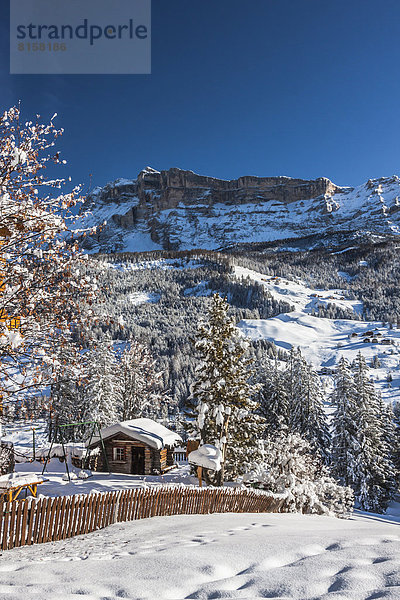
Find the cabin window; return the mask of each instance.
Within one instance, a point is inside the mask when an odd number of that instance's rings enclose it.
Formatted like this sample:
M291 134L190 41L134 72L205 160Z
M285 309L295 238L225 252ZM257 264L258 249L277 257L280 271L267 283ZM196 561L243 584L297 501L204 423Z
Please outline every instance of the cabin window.
M125 461L125 448L123 447L114 447L113 450L113 460L116 461Z

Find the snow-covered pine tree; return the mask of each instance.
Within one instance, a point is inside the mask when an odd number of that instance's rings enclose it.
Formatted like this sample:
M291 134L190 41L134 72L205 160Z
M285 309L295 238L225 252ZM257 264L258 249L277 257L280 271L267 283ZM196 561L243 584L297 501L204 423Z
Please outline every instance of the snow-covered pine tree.
M196 417L194 434L201 442L216 445L223 452L222 468L215 479L216 484L222 485L225 477L232 479L243 473L250 462L260 456L259 441L264 427L262 418L256 414L257 403L252 399L258 387L249 383L252 372L246 354L248 343L241 335L232 318L228 316L229 305L225 299L216 294L212 298L208 322L200 325L195 342L195 349L200 357L195 373L195 382L192 387L191 406Z
M154 418L159 413L161 396L157 388L160 378L160 374L155 371L155 362L149 350L146 346L135 340L131 340L122 354L117 374L119 393L122 405L122 419L127 420L145 416Z
M84 401L84 413L87 420L97 421L103 427L118 422L121 408L121 403L120 392L116 375L118 368L111 341L108 340L101 343L94 349L87 353L87 385L85 386Z
M364 510L376 512L384 512L393 495L393 490L395 479L395 470L385 438L382 422L381 405L372 381L368 378L368 369L364 357L359 353L355 361L354 368L355 399L358 413L357 420L357 439L359 446L355 458L354 488L356 499Z
M13 445L6 442L2 442L0 439L0 476L13 472L15 467L15 462Z
M331 455L332 471L335 477L344 485L351 485L354 489L356 481L356 459L359 449L359 444L357 436L357 423L358 413L356 403L356 392L354 384L353 377L348 361L342 356L336 369L334 390L331 396L331 403L334 409L332 420L332 446Z
M259 364L257 371L256 381L259 383L260 387L256 397L259 405L258 412L265 419L266 427L266 433L268 434L289 426L290 420L290 415L288 393L284 379L284 373L279 369L277 360L273 361L267 357L263 357Z
M86 363L84 355L77 344L70 342L61 346L58 353L57 362L57 368L53 367L55 372L53 376L54 382L51 387L51 401L50 412L54 420L60 423L68 423L80 421L85 417L84 410L84 395L86 372Z
M347 516L352 509L354 498L351 488L338 485L336 481L330 477L328 470L309 443L298 434L282 429L278 434L274 433L266 439L265 444L263 461L256 464L244 477L244 481L263 489L275 493L284 493L288 496L285 502L291 512L297 511L322 514L333 513L339 516Z
M396 400L393 404L393 412L394 432L395 436L394 441L394 453L393 458L395 467L399 478L400 478L400 402Z
M392 404L386 404L382 399L380 393L378 393L378 412L384 445L383 447L388 465L385 488L387 493L387 504L391 501L399 488L400 478L400 472L397 463L397 435L395 419Z
M326 415L324 409L321 382L317 374L302 356L300 349L294 350L292 348L286 372L286 377L288 393L289 411L290 416L289 423L291 430L300 434L304 439L308 440L314 450L319 452L325 463L329 462L330 438Z

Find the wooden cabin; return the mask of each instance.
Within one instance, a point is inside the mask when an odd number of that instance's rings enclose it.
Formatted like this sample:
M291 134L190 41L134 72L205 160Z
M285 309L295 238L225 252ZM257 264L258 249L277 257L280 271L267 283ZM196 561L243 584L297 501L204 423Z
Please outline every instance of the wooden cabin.
M99 449L96 460L91 463L96 471L143 475L157 475L162 474L174 467L175 463L174 456L174 448L182 443L181 437L177 434L151 419L141 418L114 424L101 430L101 435L105 448L108 464L108 469L101 447L101 442L99 437L93 439L88 449Z

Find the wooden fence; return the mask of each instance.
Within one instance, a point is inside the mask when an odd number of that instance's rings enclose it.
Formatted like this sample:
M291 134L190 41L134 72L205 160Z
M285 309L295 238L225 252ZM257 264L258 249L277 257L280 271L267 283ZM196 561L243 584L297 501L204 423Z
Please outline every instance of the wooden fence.
M247 490L231 488L208 488L161 486L150 488L140 488L128 490L49 498L18 500L11 502L0 501L0 549L5 550L21 546L60 540L101 529L113 523L122 522L151 517L184 514L206 514L220 512L252 512L256 513L284 511L285 497L275 496L255 490Z

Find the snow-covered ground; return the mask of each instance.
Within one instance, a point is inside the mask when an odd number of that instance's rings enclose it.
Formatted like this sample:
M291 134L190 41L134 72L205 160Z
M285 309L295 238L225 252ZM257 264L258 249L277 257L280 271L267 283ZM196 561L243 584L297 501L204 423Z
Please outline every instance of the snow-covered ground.
M33 442L39 448L48 445L48 435L46 431L47 427L45 420L38 419L32 422L28 422L23 420L17 420L13 422L5 423L2 428L2 440L13 442L14 448L18 450L19 456L16 458L23 460L23 456L31 456L33 453Z
M150 233L146 227L141 230L135 231L131 231L126 234L124 238L124 250L128 252L147 252L157 250L161 250L162 246L154 242L151 237Z
M308 314L312 313L313 309L317 311L318 307L333 304L343 309L347 309L358 314L362 314L363 305L361 301L355 300L349 300L345 298L343 290L333 289L329 290L313 289L307 286L299 280L293 281L278 277L271 277L243 267L235 266L235 275L239 278L248 278L261 284L267 289L276 300L280 300L288 303L294 307L296 311L302 311Z
M384 365L385 374L392 369L398 369L400 358L398 346L400 342L400 330L383 328L381 323L323 318L315 317L302 312L295 311L289 313L285 313L273 318L262 320L242 320L238 325L245 335L253 339L267 339L274 341L276 345L287 350L292 347L300 347L306 359L315 366L333 367L342 355L351 361L360 350L367 360L377 355ZM373 339L377 336L377 343L364 342L364 339ZM393 344L383 345L381 340L391 340ZM365 336L368 331L373 331L373 335Z
M139 292L135 292L131 294L130 293L129 298L130 302L134 305L137 305L145 303L157 303L160 299L161 295L156 293Z
M53 458L49 463L44 474L46 481L38 487L38 496L54 497L61 495L88 494L92 492L104 492L167 484L173 484L198 485L198 479L190 475L188 464L183 464L161 476L150 476L130 475L114 473L110 474L94 472L92 476L86 479L76 479L69 481L63 479L66 474L65 464L57 458ZM41 476L43 465L39 462L35 461L30 463L21 463L16 465L16 472L22 477L28 474L35 473ZM78 475L80 471L77 467L71 470Z
M312 311L331 303L345 309L352 310L358 314L362 313L362 302L345 299L342 290L329 290L311 289L299 281L292 281L281 278L272 278L241 267L235 267L236 277L247 277L264 285L275 299L287 301L295 310L269 319L251 320L243 320L237 324L244 335L254 340L265 339L273 342L279 347L288 350L292 347L299 347L307 361L319 370L324 367L333 369L342 356L351 362L360 350L370 367L373 358L377 357L380 365L370 370L370 374L380 390L385 401L400 399L400 329L383 327L382 323L352 320L320 318L312 315ZM389 384L387 378L390 372L393 381Z
M145 260L137 262L102 262L108 268L112 268L121 271L152 270L191 269L199 268L205 265L203 259L185 259L187 258L179 259L180 258L172 259L167 259L159 258L161 259Z
M70 481L63 479L66 474L65 463L54 457L49 461L44 474L46 481L38 487L38 495L52 497L62 495L85 494L93 492L104 492L148 486L157 486L162 484L191 485L197 485L198 479L190 474L190 469L187 463L179 463L178 467L161 476L148 476L100 473L95 472L92 477L85 479L77 479ZM18 461L15 466L15 470L21 477L32 474L42 475L43 463L35 460L31 462L33 454L33 428L35 429L36 455L47 457L49 446L48 436L46 432L46 424L42 419L35 422L29 423L21 421L4 425L3 440L13 442ZM61 447L57 445L53 447L58 455L62 456ZM81 469L69 466L78 476Z
M225 514L160 517L111 526L103 530L64 541L14 549L0 554L0 599L15 600L28 596L44 600L58 598L65 600L81 597L91 600L143 599L224 598L278 598L288 600L324 600L333 597L342 600L374 600L378 598L400 599L400 504L392 503L386 515L358 513L347 521L330 517L284 514ZM166 483L196 483L196 479L190 476L188 467L183 465L162 477L97 474L87 480L63 481L65 466L55 458L50 462L45 483L39 486L38 492L44 496L105 491ZM21 448L29 449L31 429L20 424L15 432ZM40 462L17 464L17 473L41 472Z
M396 600L400 599L400 538L399 517L358 514L348 521L329 517L283 514L214 514L161 517L110 526L105 530L63 541L16 549L2 553L0 565L0 597L9 600L19 600L25 597L70 600L83 597L89 600L144 599L203 599L220 598L243 599L272 598L290 600L374 600L380 598Z

